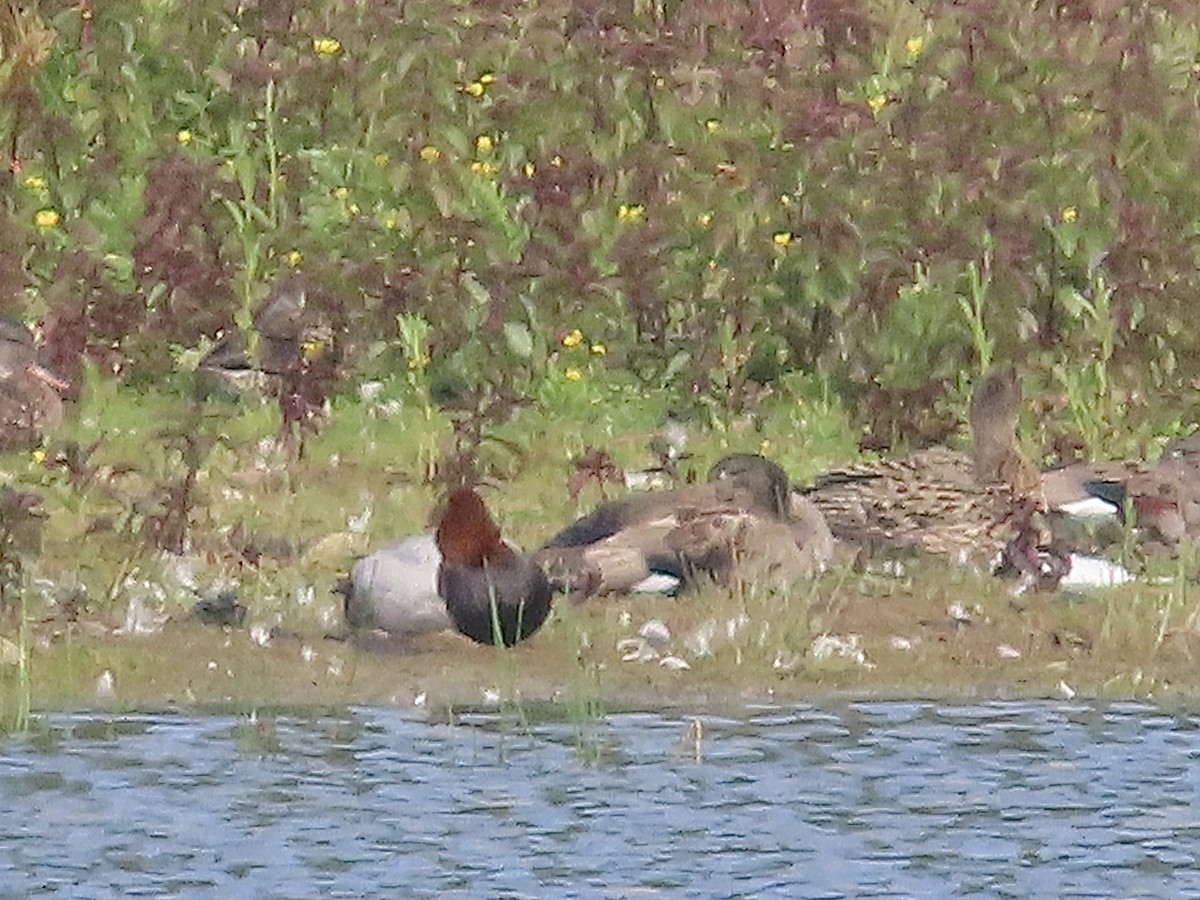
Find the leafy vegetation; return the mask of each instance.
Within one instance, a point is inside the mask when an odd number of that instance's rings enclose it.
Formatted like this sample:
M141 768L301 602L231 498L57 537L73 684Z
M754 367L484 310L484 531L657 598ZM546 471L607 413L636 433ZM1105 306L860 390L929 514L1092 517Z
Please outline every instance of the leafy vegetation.
M1198 350L1187 317L1198 286L1193 241L1200 200L1195 178L1200 12L1177 0L1129 5L1094 0L997 6L988 2L768 2L658 3L627 2L182 3L125 1L96 9L89 3L39 2L4 11L2 134L10 166L0 218L1 308L45 319L48 345L64 365L83 351L105 371L160 376L179 362L178 350L248 321L272 278L297 268L318 284L353 372L394 364L398 314L425 318L432 365L475 384L528 395L547 379L633 372L644 385L665 385L719 419L752 407L760 385L797 370L826 376L860 421L882 438L940 439L953 427L964 376L989 358L1017 358L1076 411L1052 426L1081 433L1093 450L1114 450L1185 422L1197 403L1186 361ZM560 338L577 331L585 340L566 353ZM1149 402L1165 394L1177 400L1170 413Z

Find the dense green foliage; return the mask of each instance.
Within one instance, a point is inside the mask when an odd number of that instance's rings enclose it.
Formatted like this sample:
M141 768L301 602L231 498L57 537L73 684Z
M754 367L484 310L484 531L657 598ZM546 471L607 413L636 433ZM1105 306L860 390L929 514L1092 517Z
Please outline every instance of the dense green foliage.
M1015 357L1034 373L1054 429L1110 450L1128 450L1119 436L1179 430L1195 417L1198 337L1189 320L1200 285L1195 244L1200 208L1200 7L1190 2L927 0L657 0L411 0L354 2L118 0L100 5L48 0L5 7L0 24L4 180L0 213L0 310L44 319L50 349L64 362L84 350L105 370L156 376L179 365L179 350L249 318L272 279L292 267L307 274L354 370L378 372L401 361L400 318L426 324L431 365L502 392L532 394L573 379L617 377L673 391L722 415L740 412L790 370L830 383L881 437L941 438L956 420L968 377L993 358Z

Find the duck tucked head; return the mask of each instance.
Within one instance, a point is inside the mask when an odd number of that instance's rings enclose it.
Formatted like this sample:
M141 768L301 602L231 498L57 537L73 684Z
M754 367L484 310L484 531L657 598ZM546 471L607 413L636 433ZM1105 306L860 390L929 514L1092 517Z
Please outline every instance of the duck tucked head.
M501 538L499 528L491 517L478 493L470 487L459 487L450 492L435 535L435 541L444 561L451 565L479 568L485 565L509 565L515 560L515 553Z
M767 511L777 517L787 517L790 490L788 476L778 464L758 454L748 453L733 453L719 460L711 469L708 476L708 482L729 481L736 486L749 491L758 510Z

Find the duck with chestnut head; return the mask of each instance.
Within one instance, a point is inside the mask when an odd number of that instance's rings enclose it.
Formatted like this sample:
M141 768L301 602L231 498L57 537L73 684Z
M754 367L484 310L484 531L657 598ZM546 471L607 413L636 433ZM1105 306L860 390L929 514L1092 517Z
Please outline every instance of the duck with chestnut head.
M403 537L356 561L347 577L340 580L333 590L343 596L346 623L353 629L382 631L401 640L453 628L482 643L510 645L531 635L547 619L550 589L543 573L520 554L516 547L503 539L477 492L469 488L452 489L435 509L436 532Z
M544 572L536 563L520 554L501 538L500 531L476 490L469 487L457 487L449 493L435 535L436 546L441 556L437 577L438 592L456 629L476 642L509 646L527 638L541 627L550 612L552 591Z

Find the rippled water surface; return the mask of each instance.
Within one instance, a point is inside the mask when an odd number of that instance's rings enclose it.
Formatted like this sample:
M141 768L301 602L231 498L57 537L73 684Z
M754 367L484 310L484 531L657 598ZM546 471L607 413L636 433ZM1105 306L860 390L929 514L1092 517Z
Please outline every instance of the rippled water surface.
M623 714L583 723L517 724L512 717L475 713L436 723L391 710L357 709L335 716L288 715L254 721L234 716L53 716L37 735L0 744L0 897L280 897L762 897L968 896L1067 897L1200 896L1199 717L1137 705L1007 703L961 706L909 702L750 710L735 718L652 714Z

